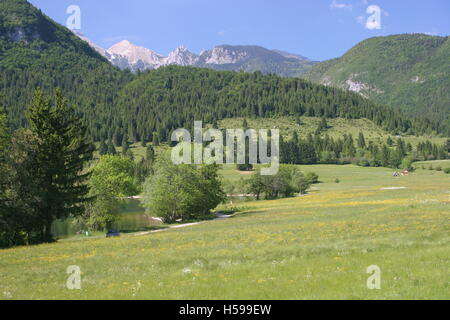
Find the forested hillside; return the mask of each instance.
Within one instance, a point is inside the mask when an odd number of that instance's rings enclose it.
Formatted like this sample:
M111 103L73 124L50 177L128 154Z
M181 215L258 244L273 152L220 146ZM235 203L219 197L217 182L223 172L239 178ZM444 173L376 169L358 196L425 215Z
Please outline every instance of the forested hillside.
M387 107L377 105L355 93L318 85L300 79L284 78L273 75L265 76L259 73L220 72L204 69L171 66L143 74L122 89L117 104L121 122L116 124L116 129L136 140L156 134L159 140L167 140L170 129L181 127L190 128L196 119L212 124L221 119L236 117L270 117L278 115L300 115L330 118L366 118L372 120L378 125L391 132L406 132L415 133L431 127L426 121L418 120L413 123L399 112Z
M135 74L115 68L96 52L67 29L54 22L24 0L3 0L0 5L0 103L7 111L11 125L15 128L26 125L24 111L29 104L34 90L39 87L48 92L59 86L80 115L91 137L97 141L110 139L120 146L124 138L130 141L151 141L155 138L166 142L172 129L180 127L190 128L197 119L212 124L222 119L235 117L310 116L330 118L367 118L391 133L430 134L448 134L448 128L438 121L432 122L424 117L414 119L388 106L376 104L355 93L311 83L304 80L257 73L218 72L213 70L171 66L152 71Z
M63 91L64 95L69 98L70 102L80 113L89 128L96 127L107 122L119 87L131 79L132 75L127 72L121 72L110 64L86 43L82 41L69 30L54 22L24 0L1 0L0 8L0 105L6 108L12 125L16 127L25 125L24 120L24 110L29 105L35 89L39 87L48 92L59 86Z
M371 38L360 43L346 53L343 57L331 60L315 65L304 77L317 83L329 85L358 92L376 102L388 105L403 110L406 114L414 116L425 116L437 119L450 118L450 37L431 36L422 34L403 34L394 36Z

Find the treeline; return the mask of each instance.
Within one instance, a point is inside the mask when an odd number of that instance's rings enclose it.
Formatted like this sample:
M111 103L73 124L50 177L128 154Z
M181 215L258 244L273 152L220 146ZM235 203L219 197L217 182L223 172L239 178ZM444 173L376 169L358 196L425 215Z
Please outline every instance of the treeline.
M314 84L300 79L284 78L273 75L263 75L257 72L253 73L219 72L211 70L186 67L170 66L138 75L136 79L124 87L119 94L117 105L120 115L117 122L113 123L107 130L92 132L97 140L112 140L120 144L121 139L125 136L132 141L169 141L171 132L177 128L191 129L195 120L201 120L205 123L215 124L221 119L237 117L258 118L268 118L276 116L305 116L329 118L366 118L371 120L377 125L393 134L404 133L412 134L437 133L447 134L447 126L424 119L410 120L400 112L388 107L377 105L354 93Z
M358 137L354 138L351 134L345 134L340 138L335 139L320 131L320 126L314 135L310 134L304 139L300 139L295 131L291 140L280 142L280 159L282 163L291 164L348 164L353 163L361 166L382 167L387 167L409 169L414 161L435 160L448 159L450 151L450 139L448 139L446 144L440 145L435 144L428 141L419 143L415 149L411 143L406 143L401 137L394 139L388 137L384 143L375 143L372 141L367 142L364 135L361 131Z
M290 165L282 165L276 175L263 176L258 170L249 180L245 182L243 187L246 193L254 195L258 201L261 197L267 200L280 198L281 197L292 197L298 194L302 195L306 194L311 185L314 184L319 183L319 176L311 171L305 175L298 167Z

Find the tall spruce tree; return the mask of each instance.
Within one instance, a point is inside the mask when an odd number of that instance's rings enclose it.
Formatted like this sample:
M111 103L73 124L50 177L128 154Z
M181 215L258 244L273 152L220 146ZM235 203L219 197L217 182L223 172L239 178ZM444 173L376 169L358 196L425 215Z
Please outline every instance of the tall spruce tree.
M116 155L117 153L116 149L113 142L111 141L113 140L109 140L108 143L108 147L107 154L112 155Z
M86 142L85 134L86 130L72 108L68 106L68 102L62 95L61 90L56 90L52 97L45 96L39 89L35 94L32 105L27 112L27 117L32 134L36 137L37 145L37 154L33 168L35 177L40 180L39 193L39 202L36 209L40 218L41 242L52 241L51 226L55 220L83 214L88 197L89 188L85 183L90 174L84 171L85 163L92 159L95 147L90 143Z
M108 147L104 140L103 139L100 143L99 149L99 153L100 155L104 155L108 154Z

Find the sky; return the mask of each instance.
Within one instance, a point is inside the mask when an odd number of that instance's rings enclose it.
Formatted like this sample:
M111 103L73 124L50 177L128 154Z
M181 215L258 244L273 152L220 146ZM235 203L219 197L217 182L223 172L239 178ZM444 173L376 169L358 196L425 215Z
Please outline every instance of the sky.
M137 45L143 46L165 55L182 44L195 54L221 44L240 45L257 45L303 55L313 60L321 61L340 56L359 42L371 37L403 33L425 33L433 35L446 36L450 35L450 0L274 0L28 0L54 20L64 25L73 12L67 14L67 10L72 4L80 8L80 31L100 46L106 48L122 40L128 40Z

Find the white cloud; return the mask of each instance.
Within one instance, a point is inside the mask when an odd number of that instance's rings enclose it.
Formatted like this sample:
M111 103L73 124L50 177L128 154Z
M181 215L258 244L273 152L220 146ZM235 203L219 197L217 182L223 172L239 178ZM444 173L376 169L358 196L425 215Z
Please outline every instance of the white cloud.
M330 3L330 8L333 9L352 9L352 4L338 3L337 0L333 0L331 4Z
M217 34L219 36L224 36L226 33L226 31L222 30L220 31L218 31Z

